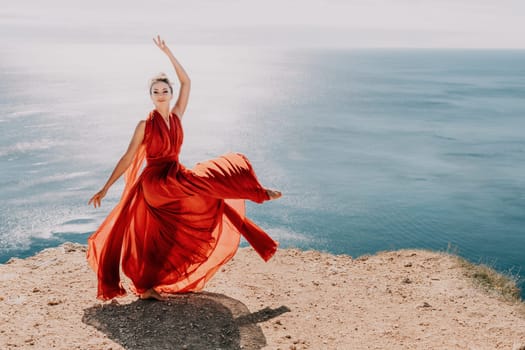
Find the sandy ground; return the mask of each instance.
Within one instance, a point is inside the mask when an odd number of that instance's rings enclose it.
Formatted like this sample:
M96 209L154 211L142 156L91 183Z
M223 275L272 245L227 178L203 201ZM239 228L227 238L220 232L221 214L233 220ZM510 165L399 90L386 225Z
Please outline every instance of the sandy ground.
M439 253L407 250L382 253L357 259L346 256L335 256L314 251L280 250L270 262L264 263L252 249L241 248L236 257L219 272L203 292L174 296L165 302L142 301L131 295L112 302L102 303L96 299L96 278L85 262L85 246L67 243L59 248L45 250L32 258L14 259L0 267L0 349L287 349L525 349L525 314L523 304L507 302L473 285L454 257Z

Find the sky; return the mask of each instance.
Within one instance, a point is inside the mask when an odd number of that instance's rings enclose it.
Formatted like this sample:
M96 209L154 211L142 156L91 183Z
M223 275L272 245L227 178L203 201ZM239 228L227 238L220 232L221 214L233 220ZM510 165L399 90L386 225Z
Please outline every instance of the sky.
M263 1L241 0L192 1L158 0L153 2L137 1L20 0L16 1L0 0L0 37L4 44L31 42L67 42L88 43L115 42L138 43L151 40L152 35L159 33L177 40L178 44L193 45L247 45L301 47L319 47L458 48L525 48L525 27L523 20L525 13L525 1L521 0L345 0L267 0Z

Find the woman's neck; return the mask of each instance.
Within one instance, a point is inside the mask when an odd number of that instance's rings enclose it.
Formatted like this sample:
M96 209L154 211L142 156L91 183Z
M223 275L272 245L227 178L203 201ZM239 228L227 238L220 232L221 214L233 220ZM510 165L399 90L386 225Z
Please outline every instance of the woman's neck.
M169 111L169 106L165 106L167 107L156 107L156 109L166 120L169 119L170 112Z

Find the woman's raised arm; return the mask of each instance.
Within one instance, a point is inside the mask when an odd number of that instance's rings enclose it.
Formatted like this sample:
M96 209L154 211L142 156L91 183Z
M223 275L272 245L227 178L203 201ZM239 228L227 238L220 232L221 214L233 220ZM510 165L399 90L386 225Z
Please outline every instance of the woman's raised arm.
M140 121L137 126L131 140L127 150L121 158L115 167L113 171L103 188L98 192L89 200L88 205L92 205L90 204L93 203L94 207L100 207L101 201L105 196L107 192L112 185L127 169L130 165L136 152L143 141L144 137L145 127L145 121Z
M167 55L171 62L176 72L180 85L179 95L175 104L171 111L173 113L177 115L181 120L186 108L188 103L190 90L191 86L191 82L189 77L181 65L163 40L158 35L156 40L154 37L153 40L158 47Z

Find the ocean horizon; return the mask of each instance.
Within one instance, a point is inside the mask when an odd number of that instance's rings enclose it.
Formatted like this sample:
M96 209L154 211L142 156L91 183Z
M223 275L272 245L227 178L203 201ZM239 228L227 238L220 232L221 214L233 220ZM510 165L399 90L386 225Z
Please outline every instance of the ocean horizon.
M270 48L226 46L183 46L174 51L193 81L190 101L182 123L185 135L180 161L187 167L230 151L244 153L252 162L261 183L284 192L281 199L260 205L247 202L247 214L285 247L320 250L355 257L380 251L410 248L452 251L474 263L483 263L514 277L523 291L525 231L525 137L525 50ZM3 47L0 52L0 264L14 257L27 257L43 249L69 241L84 243L121 197L122 178L111 188L100 209L89 207L86 202L102 186L126 148L136 124L153 109L148 93L148 78L162 71L176 78L168 60L152 45L55 44L48 47L29 46Z

